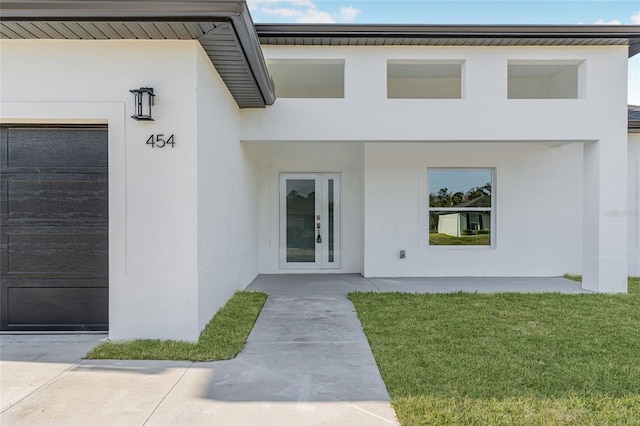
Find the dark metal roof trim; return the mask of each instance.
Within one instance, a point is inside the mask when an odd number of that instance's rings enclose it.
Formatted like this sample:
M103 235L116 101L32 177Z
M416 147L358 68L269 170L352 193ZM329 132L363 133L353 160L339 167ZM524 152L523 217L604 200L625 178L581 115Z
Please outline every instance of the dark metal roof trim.
M56 20L72 18L77 19L116 18L120 19L161 18L194 18L201 19L206 18L227 17L231 15L239 15L246 7L245 1L235 0L151 0L147 1L123 0L23 0L7 0L2 2L0 14L3 19L18 20Z
M275 93L246 2L242 0L155 0L147 1L113 0L84 1L76 0L8 0L1 3L0 10L0 37L12 39L169 39L198 40L223 79L240 108L258 108L273 104L275 100Z
M245 1L242 1L243 8L240 14L231 16L241 46L252 71L256 82L267 105L271 105L276 101L275 89L268 70L263 54L258 36L255 30L255 26L252 19Z
M460 45L520 45L527 44L527 40L536 45L613 45L628 44L630 57L640 52L640 26L621 25L402 25L333 24L259 24L255 26L262 44L302 45L399 45L421 44ZM423 40L422 44L416 40ZM446 43L441 42L446 39Z
M383 36L432 36L436 35L445 36L452 36L456 35L465 37L474 36L491 37L518 36L532 36L536 37L553 35L565 37L582 35L588 37L598 36L611 37L631 36L640 37L640 26L636 25L415 25L393 24L255 24L256 30L260 36L268 35L273 36L280 35L284 36L303 35L320 35L328 37L362 36L367 34L378 37Z

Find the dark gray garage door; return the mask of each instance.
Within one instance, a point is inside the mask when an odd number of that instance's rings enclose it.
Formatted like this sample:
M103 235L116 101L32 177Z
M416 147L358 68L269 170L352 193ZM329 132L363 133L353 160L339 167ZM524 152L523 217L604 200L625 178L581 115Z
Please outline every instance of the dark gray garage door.
M1 127L0 132L0 292L0 327L4 330L105 330L108 326L108 154L107 132L105 128L51 127L32 128L18 127Z

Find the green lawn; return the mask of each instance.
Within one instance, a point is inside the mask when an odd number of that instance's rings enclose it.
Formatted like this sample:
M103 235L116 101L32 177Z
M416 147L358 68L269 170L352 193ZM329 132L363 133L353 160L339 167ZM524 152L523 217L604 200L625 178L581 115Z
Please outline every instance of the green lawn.
M454 424L503 425L640 425L640 278L629 278L629 295L586 294L580 295L538 294L428 294L352 293L350 297L355 306L402 425Z
M429 241L430 245L486 245L486 246L490 245L490 235L486 234L466 236L461 236L459 237L436 233L429 233Z
M241 351L267 298L266 294L259 292L246 292L237 292L214 316L202 332L197 343L192 343L183 341L142 339L130 341L123 341L103 342L86 355L88 359L126 359L149 360L180 360L203 361L223 360L233 358Z

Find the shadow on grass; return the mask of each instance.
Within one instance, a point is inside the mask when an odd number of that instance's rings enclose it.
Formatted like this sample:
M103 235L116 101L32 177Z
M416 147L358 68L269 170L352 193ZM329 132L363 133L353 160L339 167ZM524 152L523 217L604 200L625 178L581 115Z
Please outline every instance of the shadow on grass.
M170 340L139 339L131 341L107 341L100 344L87 354L87 359L153 360L215 361L234 358L242 349L267 298L267 294L260 292L239 291L216 313L201 333L197 343Z

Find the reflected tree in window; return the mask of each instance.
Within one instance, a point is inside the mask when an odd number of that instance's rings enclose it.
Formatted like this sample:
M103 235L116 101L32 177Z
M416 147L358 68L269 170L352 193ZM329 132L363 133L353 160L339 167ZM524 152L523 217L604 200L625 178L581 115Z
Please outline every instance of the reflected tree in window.
M428 169L429 187L429 237L430 245L490 245L491 241L492 189L493 174L491 169Z
M287 212L287 262L315 262L315 182L312 180L296 180L292 179L287 181L287 200L286 204Z

